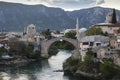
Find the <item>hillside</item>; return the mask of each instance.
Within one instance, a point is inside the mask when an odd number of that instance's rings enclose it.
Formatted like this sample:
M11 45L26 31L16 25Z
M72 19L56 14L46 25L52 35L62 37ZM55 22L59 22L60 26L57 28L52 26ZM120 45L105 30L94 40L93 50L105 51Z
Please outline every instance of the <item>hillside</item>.
M83 9L74 11L64 11L64 10L59 8L47 7L43 5L26 5L15 3L0 2L0 28L1 30L12 31L23 31L24 27L25 27L30 24L35 24L37 26L37 30L40 31L47 28L55 30L60 30L68 28L75 28L75 21L77 17L79 18L80 26L81 27L89 27L89 26L100 22L104 22L105 21L105 17L107 14L107 13L112 11L113 10L109 8L95 7L87 9ZM120 11L117 11L117 15L120 16Z

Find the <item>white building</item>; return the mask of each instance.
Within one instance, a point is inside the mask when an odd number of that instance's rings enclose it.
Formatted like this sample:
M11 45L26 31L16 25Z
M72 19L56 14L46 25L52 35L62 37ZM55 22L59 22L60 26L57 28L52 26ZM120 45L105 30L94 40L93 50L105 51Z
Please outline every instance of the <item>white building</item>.
M116 35L118 36L115 36L115 40L113 46L114 44L114 48L119 49L120 49L120 35Z
M52 37L63 37L64 35L65 34L61 34L60 32L60 34L53 32L51 34Z
M99 46L105 47L109 45L109 37L107 37L99 35L94 35L92 36L86 36L81 39L80 46L81 50L86 50L98 47Z
M64 31L64 35L65 34L69 32L76 31L76 29L67 29Z
M79 33L83 33L84 32L88 30L85 28L80 28L79 31Z

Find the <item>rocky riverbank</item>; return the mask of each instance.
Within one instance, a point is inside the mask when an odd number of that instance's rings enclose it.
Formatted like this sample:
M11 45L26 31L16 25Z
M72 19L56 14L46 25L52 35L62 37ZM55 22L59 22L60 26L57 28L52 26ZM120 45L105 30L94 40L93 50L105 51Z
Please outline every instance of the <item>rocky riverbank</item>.
M87 80L94 80L92 79L97 80L118 80L120 79L119 74L120 76L120 67L114 64L108 60L106 60L102 63L98 61L95 60L91 54L91 51L90 53L89 51L90 54L86 55L84 61L81 61L80 54L79 52L75 51L74 50L74 54L65 61L63 65L64 74L66 75L75 76L79 78L85 78Z
M28 63L34 61L36 61L36 59L32 59L22 58L19 58L15 59L1 59L0 61L0 65L10 65L17 64Z

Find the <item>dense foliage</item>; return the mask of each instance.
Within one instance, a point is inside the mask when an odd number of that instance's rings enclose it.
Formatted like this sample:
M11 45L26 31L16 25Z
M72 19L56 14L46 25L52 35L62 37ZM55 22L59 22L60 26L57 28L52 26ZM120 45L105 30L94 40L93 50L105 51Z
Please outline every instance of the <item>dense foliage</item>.
M92 27L90 28L86 31L86 35L88 36L95 35L99 35L108 36L108 33L107 32L103 32L101 28Z
M77 70L78 71L81 71L85 73L94 74L92 75L97 75L97 78L96 76L92 77L89 77L90 78L85 80L119 80L120 78L120 66L115 65L110 59L104 59L103 62L98 62L100 61L94 60L97 58L94 58L94 53L92 51L88 51L86 54L85 59L84 57L84 61L77 60L72 57L69 57L66 61L63 66L63 68L66 74L66 71L70 73L67 74L71 73L75 74ZM79 78L81 76L81 72L80 74ZM88 76L86 76L87 79Z
M27 45L23 42L18 41L16 42L11 42L9 46L10 46L9 54L13 56L17 55L20 56L28 58L33 58L37 55L39 58L40 56L40 51L38 55L38 51L36 52L34 52L34 45L33 44L29 44Z
M108 61L106 61L100 65L100 70L102 74L102 78L104 78L101 80L119 80L120 78L120 67Z
M3 80L2 76L1 78L0 76L0 80Z
M98 70L99 66L99 63L94 61L94 54L90 49L86 54L85 58L84 56L84 61L82 61L79 67L79 70L89 73L93 73L93 74L98 72L99 68Z
M60 34L60 31L58 30L55 31L57 32L55 33Z
M4 53L8 52L7 49L6 49L3 47L1 47L0 50L0 59L1 57Z
M48 29L45 30L40 33L44 36L45 36L46 39L51 39L51 31Z
M75 31L71 31L66 33L65 32L65 37L68 38L76 39L76 32Z
M70 57L65 61L65 63L63 64L63 68L65 72L64 72L64 74L67 74L67 75L70 74L70 75L73 75L76 71L78 69L80 63L82 62L79 60L74 58L74 57L71 56L71 57ZM68 68L66 69L66 68ZM68 70L67 70L68 69Z
M93 35L102 35L103 33L102 29L100 28L93 27L89 28L86 32L87 37L88 36Z

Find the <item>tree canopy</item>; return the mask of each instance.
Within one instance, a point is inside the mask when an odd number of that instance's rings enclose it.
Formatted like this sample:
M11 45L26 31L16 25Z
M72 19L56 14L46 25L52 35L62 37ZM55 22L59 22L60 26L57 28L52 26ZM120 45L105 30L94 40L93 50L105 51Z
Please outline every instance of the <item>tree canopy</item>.
M50 39L51 37L51 33L49 29L47 29L43 31L40 33L44 36L45 36L46 39Z
M65 32L65 37L68 38L76 39L76 32L75 31L71 31L66 33Z
M115 9L113 9L112 21L110 22L114 24L117 23L116 14Z
M120 78L120 67L108 61L106 61L100 65L100 70L102 74L103 79L106 80L119 80Z
M92 27L90 28L86 31L86 35L88 36L93 35L103 35L103 32L101 28Z
M3 47L1 47L0 50L0 56L1 58L2 54L6 53L7 51L8 50Z

